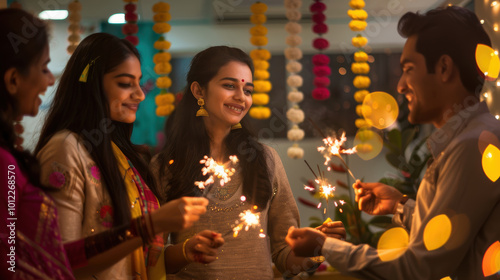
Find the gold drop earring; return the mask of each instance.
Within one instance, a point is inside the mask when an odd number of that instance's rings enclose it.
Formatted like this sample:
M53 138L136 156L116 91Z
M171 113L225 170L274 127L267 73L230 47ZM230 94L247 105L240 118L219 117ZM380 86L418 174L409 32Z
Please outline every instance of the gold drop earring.
M197 102L197 103L200 107L201 108L197 111L196 116L198 117L202 116L206 117L208 116L208 112L205 110L203 106L205 103L203 98L199 98Z

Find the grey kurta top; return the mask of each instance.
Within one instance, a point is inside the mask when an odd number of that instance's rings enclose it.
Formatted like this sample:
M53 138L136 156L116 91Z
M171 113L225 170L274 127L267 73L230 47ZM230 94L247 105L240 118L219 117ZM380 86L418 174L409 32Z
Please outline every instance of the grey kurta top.
M237 224L241 212L251 209L253 205L248 201L242 202L242 180L238 168L231 181L222 186L217 182L212 186L208 194L210 202L206 214L192 227L172 236L171 242L175 244L180 243L201 231L206 229L221 233L226 242L219 250L218 259L210 264L190 263L174 275L167 275L167 279L273 279L272 262L283 273L286 269L286 262L290 249L284 240L290 226L299 227L299 214L282 162L274 149L264 146L273 189L273 196L265 209L261 212L260 217L261 226L242 231L234 238L232 228ZM158 176L158 166L156 157L152 163L153 172ZM167 179L159 180L164 187L168 186ZM265 234L263 238L259 236L261 228Z

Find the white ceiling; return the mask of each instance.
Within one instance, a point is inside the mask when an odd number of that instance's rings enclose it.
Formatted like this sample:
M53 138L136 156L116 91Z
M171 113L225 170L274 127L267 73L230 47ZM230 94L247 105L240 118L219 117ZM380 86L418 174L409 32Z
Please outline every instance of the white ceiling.
M229 18L248 18L250 14L250 7L256 0L172 0L170 1L162 1L169 3L171 7L172 24L187 24L199 22L203 22L215 24L223 22ZM390 12L391 16L399 16L408 11L426 10L437 6L445 1L441 0L367 0L365 9L371 15L375 15L384 11ZM123 0L79 0L82 4L82 18L89 20L106 20L111 14L122 12L125 4ZM17 0L26 10L37 12L48 9L65 9L72 0ZM326 14L329 21L335 21L341 19L348 20L346 12L349 8L348 4L350 0L325 0L323 1L327 6ZM143 20L151 21L153 16L152 7L159 0L139 0L137 3L138 12ZM260 0L267 4L269 8L267 13L268 17L283 16L285 12L284 4L284 0ZM313 0L303 0L302 11L303 15L310 15L309 7ZM447 2L462 2L460 1L446 1Z
M254 48L249 41L249 29L253 26L249 21L250 7L256 0L163 0L170 4L172 30L165 36L173 43L170 51L173 56L190 56L209 46L220 45L230 45L248 51ZM362 34L369 39L368 48L375 50L401 50L405 40L399 36L396 29L399 18L408 11L424 11L449 3L458 4L471 1L463 0L366 0L365 10L369 13L368 28ZM349 29L348 24L350 20L347 14L349 0L323 0L327 7L326 13L329 30L325 36L330 42L329 52L353 53L355 49L351 44L351 38L357 34ZM110 15L124 11L125 2L121 0L79 0L82 4L82 22L83 30L82 37L99 30L99 23L107 20ZM275 54L282 54L287 45L285 43L288 33L283 29L286 22L284 0L260 0L268 5L266 26L268 30L269 43L265 47ZM67 21L58 21L53 24L53 35L51 41L51 68L55 74L61 72L69 57L66 52L67 42ZM316 36L311 30L312 26L309 9L313 0L303 0L302 11L302 43L299 47L306 53L314 53L311 42ZM17 0L25 9L36 14L47 9L66 9L71 0ZM152 7L159 0L138 0L137 4L140 21L152 21L153 14ZM154 43L141 41L141 45Z

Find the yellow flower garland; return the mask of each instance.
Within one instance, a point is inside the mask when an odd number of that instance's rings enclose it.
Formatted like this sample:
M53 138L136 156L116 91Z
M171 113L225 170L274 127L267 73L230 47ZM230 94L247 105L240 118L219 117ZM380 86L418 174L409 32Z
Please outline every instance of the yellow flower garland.
M368 39L360 34L358 34L352 38L352 45L360 49L354 53L354 61L351 65L351 71L358 76L354 78L353 83L354 87L358 89L354 94L354 98L358 103L362 103L364 99L369 93L367 89L371 83L371 79L366 75L370 72L370 67L368 63L368 55L362 48L368 43ZM355 126L360 129L357 134L361 142L357 147L358 153L365 153L369 152L374 148L368 143L364 143L372 138L374 133L370 130L371 124L363 118L363 113L366 113L368 108L364 108L363 105L356 105L356 114L362 118L355 119ZM362 9L366 6L364 0L350 0L349 5L353 10L348 10L347 13L352 20L349 24L349 28L353 31L358 32L365 30L367 26L366 20L368 16L367 12Z
M170 41L166 41L162 34L169 32L171 29L171 25L167 23L171 18L169 11L171 6L167 3L159 2L154 5L152 9L155 14L153 17L155 23L152 29L156 33L161 34L159 39L154 44L154 48L160 51L153 56L153 62L155 63L154 72L160 76L156 81L156 86L160 89L160 93L155 98L155 102L157 106L156 113L159 116L166 116L171 114L175 108L174 104L175 100L175 95L167 90L173 85L171 80L168 76L172 70L172 66L170 63L171 55L168 51L171 45Z
M267 93L271 91L272 87L271 82L268 80L270 75L268 71L269 63L267 62L271 57L271 53L262 47L268 44L268 38L266 37L268 30L263 24L265 23L267 18L264 13L267 11L268 6L264 3L258 1L251 5L250 9L253 14L251 15L250 20L255 25L249 30L250 36L250 43L258 48L251 51L250 56L254 63L254 94L252 94L253 105L248 114L253 118L258 119L266 119L270 117L271 113L270 109L263 106L269 104L269 96Z

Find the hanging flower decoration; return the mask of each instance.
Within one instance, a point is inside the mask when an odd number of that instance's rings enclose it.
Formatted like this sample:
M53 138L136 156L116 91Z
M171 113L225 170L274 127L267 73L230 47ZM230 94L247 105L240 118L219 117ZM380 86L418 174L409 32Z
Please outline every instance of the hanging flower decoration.
M156 85L160 90L159 94L155 97L155 102L157 106L156 112L157 116L166 116L171 114L175 108L174 103L176 99L175 95L173 93L169 92L172 82L168 75L172 72L172 67L170 62L171 58L171 54L167 51L169 50L171 43L165 40L164 34L169 32L172 29L169 23L171 16L169 12L170 6L168 3L158 2L152 8L154 14L153 19L155 23L153 26L153 31L160 35L159 39L155 42L154 47L159 51L153 56L153 61L155 65L154 70L160 77L156 80Z
M312 43L314 48L321 52L318 54L314 55L312 60L313 64L313 72L315 76L313 83L315 87L312 92L313 98L317 100L324 100L330 98L330 92L328 88L330 81L329 77L331 73L331 69L329 66L330 58L326 55L321 53L323 51L329 47L329 41L321 36L328 32L328 25L325 24L326 18L324 12L326 9L326 5L320 0L316 0L310 5L310 10L312 13L313 26L312 28L314 33L318 34L319 37L315 38Z
M69 35L67 41L68 39L69 44L67 48L67 51L71 56L78 45L80 41L80 23L81 17L80 12L82 7L81 4L78 0L75 0L68 5L68 19L69 23L68 30Z
M258 48L250 51L250 56L254 63L254 92L252 96L253 105L248 114L253 118L258 119L268 119L271 115L271 110L266 106L269 102L269 97L268 93L272 90L272 85L269 79L270 75L268 71L269 65L268 61L271 57L271 53L262 47L268 44L268 38L266 37L268 30L263 24L265 23L267 19L265 13L269 7L265 4L258 1L251 6L251 12L253 13L250 18L251 23L256 24L250 30L250 43Z
M292 108L289 109L287 113L287 117L293 125L287 134L288 139L295 143L287 149L287 154L290 158L297 159L302 158L304 154L304 150L296 143L304 138L305 132L298 126L304 120L304 113L300 108L298 104L303 100L303 93L297 89L303 85L303 80L299 73L302 69L302 65L299 61L302 57L302 50L298 47L302 43L302 39L299 34L302 28L299 22L302 17L301 10L302 0L285 0L284 3L286 11L286 16L289 21L285 27L285 29L289 34L285 42L289 46L284 51L285 56L288 61L286 65L286 70L289 74L287 81L288 89L289 87L288 99L292 104Z
M125 39L131 42L134 46L138 45L139 41L138 37L134 34L138 34L138 27L137 23L138 19L138 15L136 13L136 6L135 2L137 2L137 0L124 0L125 3L129 3L124 6L125 12L125 19L126 23L122 27L122 33L126 36Z
M368 89L371 83L371 79L367 76L370 70L370 67L368 63L368 55L363 48L368 43L368 39L362 36L359 32L363 31L367 26L366 20L368 16L367 12L364 10L365 4L364 0L350 0L349 4L352 9L348 10L347 13L351 20L348 27L353 31L359 33L354 37L352 39L352 45L358 49L354 54L354 61L351 65L351 71L356 75L353 81L353 86L358 89L354 94L354 99L359 103L363 103L364 98L369 94ZM358 146L358 153L369 152L372 146L368 142L373 136L374 132L370 130L370 124L364 119L362 105L356 105L356 114L361 118L355 119L355 126L360 129L357 134L361 142Z
M353 85L357 90L354 95L355 100L359 103L363 102L364 98L368 93L367 89L370 85L371 81L367 75L370 71L370 67L368 63L368 55L363 48L367 44L368 40L359 33L365 29L367 25L366 20L368 16L367 12L362 9L366 6L364 0L350 0L349 4L352 9L348 10L347 13L351 19L349 26L352 31L359 32L356 36L352 38L352 45L358 49L354 54L354 61L351 65L351 71L356 75L353 81ZM355 125L359 128L368 128L370 127L364 119L362 114L361 105L357 105L356 112L362 118L355 120Z

